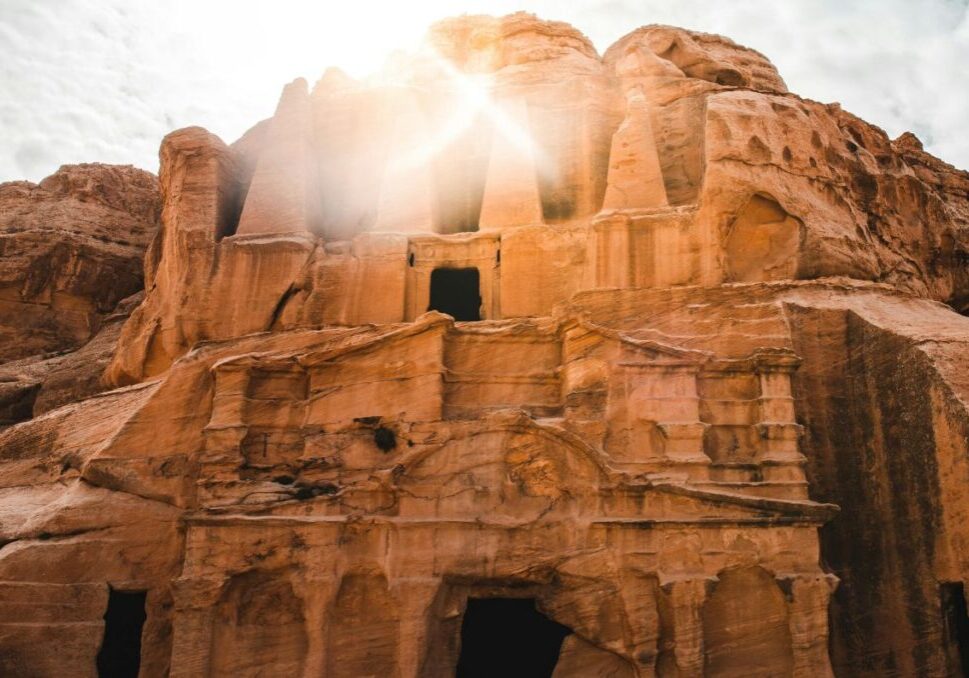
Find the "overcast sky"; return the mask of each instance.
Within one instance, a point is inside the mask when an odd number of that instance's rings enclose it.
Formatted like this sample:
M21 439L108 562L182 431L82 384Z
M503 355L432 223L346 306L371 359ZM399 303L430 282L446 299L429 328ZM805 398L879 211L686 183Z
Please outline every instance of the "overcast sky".
M272 114L282 85L300 75L314 82L328 65L336 65L356 76L377 70L395 49L414 47L427 26L436 19L462 13L502 14L524 8L544 18L568 21L588 35L601 53L615 40L642 24L665 23L722 34L765 53L777 66L792 91L820 101L840 101L846 109L885 129L892 137L911 129L931 152L960 167L969 169L969 20L966 0L421 0L414 2L362 0L272 0L268 2L197 0L0 0L0 181L25 178L36 181L55 171L60 164L94 161L131 164L157 172L157 149L162 136L179 126L202 125L231 143L255 122Z

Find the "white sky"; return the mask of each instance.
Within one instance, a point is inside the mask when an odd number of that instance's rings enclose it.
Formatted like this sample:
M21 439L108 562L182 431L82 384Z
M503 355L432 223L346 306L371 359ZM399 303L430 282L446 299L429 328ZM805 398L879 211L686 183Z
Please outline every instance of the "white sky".
M840 101L846 109L885 129L892 137L912 129L931 152L960 167L969 168L969 19L966 0L455 0L449 1L305 0L0 0L0 181L24 178L36 181L53 172L61 164L94 161L131 164L157 172L157 149L162 136L174 129L198 123L231 142L258 121L272 114L282 85L301 75L313 83L329 65L336 65L356 76L377 70L395 49L415 47L427 26L438 18L465 13L503 14L523 8L544 18L568 21L589 36L601 52L622 35L647 23L665 23L722 34L765 53L777 66L793 92L822 101Z

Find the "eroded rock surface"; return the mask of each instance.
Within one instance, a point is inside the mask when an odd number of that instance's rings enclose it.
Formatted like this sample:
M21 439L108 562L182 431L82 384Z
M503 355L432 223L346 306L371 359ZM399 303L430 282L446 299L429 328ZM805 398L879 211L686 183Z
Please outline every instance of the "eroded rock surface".
M113 311L119 301L141 289L144 252L157 227L159 209L157 180L152 174L130 167L89 164L65 166L39 183L13 182L0 185L0 340L0 360L9 360L46 352L74 349L86 342L99 328L101 319Z
M526 637L527 659L565 676L954 676L969 657L964 581L968 578L969 319L960 314L969 299L969 176L926 154L912 134L895 140L839 108L792 95L766 57L721 37L657 25L636 29L599 56L585 36L566 24L517 15L448 19L431 28L425 48L372 79L355 81L331 69L311 88L301 79L286 86L276 113L231 146L201 128L178 129L163 140L160 153L161 231L145 256L146 293L123 304L87 345L72 354L0 365L0 581L0 673L58 676L55 654L69 655L78 675L95 675L122 639L118 624L141 631L141 676L443 676L509 628ZM512 653L493 652L494 672L513 674Z

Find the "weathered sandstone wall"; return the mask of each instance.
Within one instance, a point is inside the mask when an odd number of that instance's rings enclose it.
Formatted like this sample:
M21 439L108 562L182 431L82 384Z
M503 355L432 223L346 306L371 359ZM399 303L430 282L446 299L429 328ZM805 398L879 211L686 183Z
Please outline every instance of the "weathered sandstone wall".
M312 88L302 78L285 86L275 114L230 146L200 127L173 131L161 143L159 181L129 169L66 168L39 185L0 186L12 244L35 251L10 269L10 347L0 345L0 645L0 674L61 676L66 657L77 675L94 675L120 634L113 620L124 594L141 601L140 676L452 676L478 642L496 638L469 630L488 603L520 604L558 635L547 656L556 676L948 676L969 660L967 484L969 442L969 229L969 176L926 154L910 133L895 140L839 108L793 95L765 56L723 38L659 25L636 29L600 55L570 25L519 15L449 19L432 27L424 48L366 81L330 69ZM34 226L77 214L81 233L59 229L71 256L46 256ZM508 653L486 651L474 661L501 661ZM144 252L156 215L161 229Z
M141 289L143 254L158 225L158 183L153 175L133 168L92 164L65 166L39 183L11 182L0 185L0 244L3 264L0 273L0 359L5 361L41 353L78 348L98 330L102 318L112 312L119 301Z

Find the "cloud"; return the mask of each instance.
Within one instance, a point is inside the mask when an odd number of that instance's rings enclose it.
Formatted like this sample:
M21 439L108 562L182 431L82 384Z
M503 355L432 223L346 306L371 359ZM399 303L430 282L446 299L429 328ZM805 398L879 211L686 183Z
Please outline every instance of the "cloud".
M726 35L766 54L778 67L793 92L822 101L840 101L846 109L883 128L893 137L909 129L920 136L930 151L957 166L969 167L969 138L963 130L969 109L969 21L966 0L784 0L735 0L727 4L695 0L576 0L566 3L543 0L433 0L417 3L364 0L341 4L283 0L271 2L176 0L137 3L115 0L1 0L0 19L0 180L43 178L63 163L98 161L131 164L155 171L159 140L174 128L199 123L231 142L255 122L271 114L282 85L300 75L313 80L329 65L339 65L359 75L377 68L394 48L413 46L431 20L462 12L502 13L522 9L570 22L589 35L601 51L630 30L647 23L667 23Z

